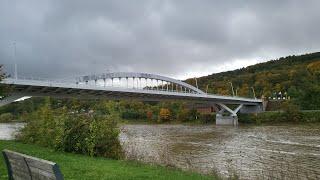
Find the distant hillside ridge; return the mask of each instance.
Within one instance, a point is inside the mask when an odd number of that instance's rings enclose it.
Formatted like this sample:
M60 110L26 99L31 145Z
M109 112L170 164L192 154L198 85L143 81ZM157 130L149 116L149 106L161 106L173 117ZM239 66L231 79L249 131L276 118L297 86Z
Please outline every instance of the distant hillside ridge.
M234 94L238 96L249 97L254 97L254 93L257 98L265 97L268 98L279 97L279 96L288 98L290 97L293 101L304 109L320 109L320 52L311 53L302 55L293 55L253 65L243 68L219 73L215 73L210 75L197 78L199 88L206 92L215 94L226 95L232 95ZM195 80L192 78L185 80L190 84L195 85Z

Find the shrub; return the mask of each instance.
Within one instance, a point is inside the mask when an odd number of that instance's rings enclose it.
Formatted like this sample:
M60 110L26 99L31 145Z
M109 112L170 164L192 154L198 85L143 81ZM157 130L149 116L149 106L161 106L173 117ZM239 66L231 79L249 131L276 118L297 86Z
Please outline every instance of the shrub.
M165 108L161 108L159 114L159 122L163 122L168 121L171 119L171 113L169 109Z
M289 101L288 101L284 103L283 102L282 107L281 107L285 114L286 118L286 119L289 123L291 121L296 122L300 121L302 116L300 110L298 106Z
M210 113L212 114L201 114L200 113L199 118L202 123L211 123L216 121L216 114L214 113Z
M118 159L122 156L120 143L118 137L120 132L117 126L117 116L111 114L103 115L98 115L73 110L69 111L65 108L52 109L49 102L38 110L27 116L27 123L17 136L17 139L26 143L32 143L53 148L56 150L85 154L92 156L101 156Z
M184 108L180 110L177 114L177 119L183 122L192 121L193 121L199 118L200 114L195 108L190 109Z
M185 122L190 120L191 118L190 119L190 114L188 109L183 108L183 109L180 110L177 114L177 119L180 121Z
M153 118L153 112L149 110L148 112L147 110L146 116L148 120L152 120Z
M317 110L313 111L305 111L301 112L301 117L302 115L301 121L306 122L320 122L320 110L316 111Z
M70 152L74 152L78 153L87 154L91 156L100 156L113 158L118 159L121 154L121 148L119 140L118 141L119 130L113 116L98 116L83 114L78 114L69 117L68 121L66 121L64 130L65 132L62 143L65 151Z
M4 113L0 115L0 122L9 122L13 120L14 120L14 116L10 113Z
M121 117L124 119L142 119L146 118L146 113L142 110L127 109L125 110L121 113Z

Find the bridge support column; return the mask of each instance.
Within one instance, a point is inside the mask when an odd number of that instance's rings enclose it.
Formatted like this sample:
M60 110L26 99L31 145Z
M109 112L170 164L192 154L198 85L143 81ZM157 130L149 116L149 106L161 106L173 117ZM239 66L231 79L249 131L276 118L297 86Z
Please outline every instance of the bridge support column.
M238 118L236 114L235 116L233 115L223 116L222 114L216 114L216 125L230 125L237 126L238 124Z
M216 115L216 125L230 125L237 126L238 124L238 120L237 113L243 106L243 104L241 104L234 110L231 109L224 104L220 103L218 104L221 108L221 109ZM228 115L224 115L225 110L226 111L230 114Z
M0 107L11 103L25 96L19 95L10 95L12 96L5 97L1 99L0 100Z

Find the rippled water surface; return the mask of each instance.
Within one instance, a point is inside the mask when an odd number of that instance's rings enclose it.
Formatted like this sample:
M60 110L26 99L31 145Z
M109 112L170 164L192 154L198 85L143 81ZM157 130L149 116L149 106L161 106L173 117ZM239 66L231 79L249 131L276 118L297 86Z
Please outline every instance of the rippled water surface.
M168 125L127 125L122 127L121 139L127 158L146 162L162 164L205 173L217 173L224 177L238 177L241 179L320 179L320 125L312 126L289 125L287 126L242 126L238 127L200 126Z

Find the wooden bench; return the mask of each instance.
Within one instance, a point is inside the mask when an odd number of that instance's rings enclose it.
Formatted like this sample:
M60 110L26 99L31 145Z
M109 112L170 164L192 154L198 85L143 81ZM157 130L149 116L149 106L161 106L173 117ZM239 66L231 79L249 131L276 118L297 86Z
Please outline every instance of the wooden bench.
M9 180L63 180L63 176L57 164L53 162L37 158L23 154L8 150L3 150L3 154L7 167Z

